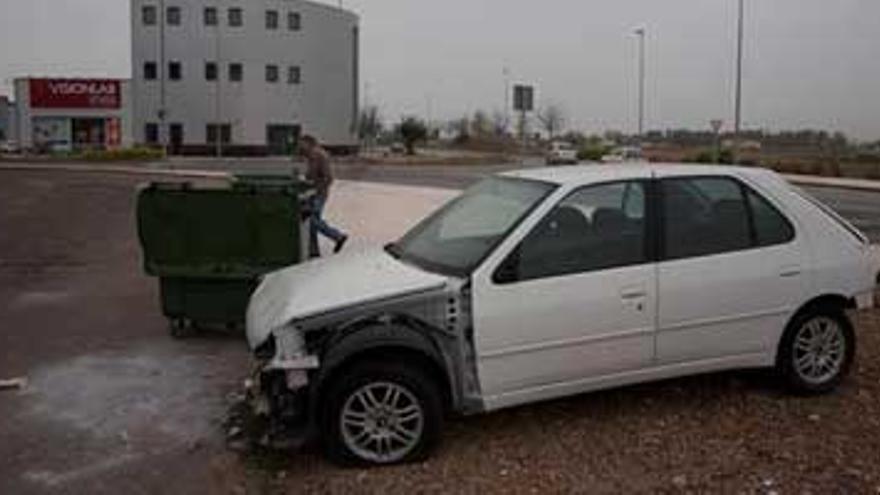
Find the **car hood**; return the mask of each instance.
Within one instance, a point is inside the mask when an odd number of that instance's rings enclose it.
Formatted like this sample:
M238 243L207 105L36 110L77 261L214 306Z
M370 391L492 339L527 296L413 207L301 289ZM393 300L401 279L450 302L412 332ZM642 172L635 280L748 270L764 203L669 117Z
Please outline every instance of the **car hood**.
M261 345L272 333L293 321L306 319L351 307L367 304L413 293L438 289L445 286L447 278L440 275L429 273L395 259L383 250L378 248L365 251L349 252L295 266L266 275L252 297L247 312L247 336L251 349Z

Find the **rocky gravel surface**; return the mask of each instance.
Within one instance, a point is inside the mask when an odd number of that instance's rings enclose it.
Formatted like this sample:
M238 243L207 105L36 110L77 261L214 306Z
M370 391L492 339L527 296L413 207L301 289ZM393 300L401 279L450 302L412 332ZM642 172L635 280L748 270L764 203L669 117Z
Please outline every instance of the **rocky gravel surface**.
M0 460L0 493L158 493L281 494L324 493L615 493L880 494L880 311L858 315L859 354L852 375L835 394L807 399L783 394L766 372L735 372L648 384L522 407L484 416L450 419L440 449L424 463L375 470L339 469L314 453L233 453L224 448L220 418L210 417L246 371L247 354L241 342L228 338L209 338L185 344L169 340L157 309L155 281L142 276L132 222L133 187L142 180L33 173L0 173L0 378L25 375L33 382L24 393L0 391ZM186 398L197 392L202 401Z

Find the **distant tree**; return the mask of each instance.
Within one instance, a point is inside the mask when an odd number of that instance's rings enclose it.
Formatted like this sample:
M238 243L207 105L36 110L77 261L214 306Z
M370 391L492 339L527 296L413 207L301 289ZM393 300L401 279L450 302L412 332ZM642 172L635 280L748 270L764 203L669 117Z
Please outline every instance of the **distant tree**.
M358 132L359 138L369 146L373 144L383 131L384 125L377 106L367 106L361 111L358 123Z
M470 125L471 135L472 135L478 138L484 138L492 133L492 125L489 117L483 110L477 110L472 117Z
M447 131L453 136L453 141L457 144L463 144L470 140L470 119L467 115L463 117L449 121L447 125Z
M424 141L428 136L428 130L426 124L421 120L415 117L405 117L397 127L397 133L403 141L409 155L415 155L415 146L417 142Z
M493 134L497 137L504 137L507 135L510 122L509 116L505 112L496 110L492 114L491 123Z
M565 125L566 117L563 108L556 104L550 104L538 110L536 117L539 122L548 135L549 139L553 139L558 132L560 132Z

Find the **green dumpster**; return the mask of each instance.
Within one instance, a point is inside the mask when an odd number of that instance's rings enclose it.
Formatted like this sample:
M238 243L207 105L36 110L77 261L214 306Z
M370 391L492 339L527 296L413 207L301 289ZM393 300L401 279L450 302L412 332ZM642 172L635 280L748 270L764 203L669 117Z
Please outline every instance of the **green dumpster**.
M214 327L236 328L243 324L249 298L263 274L304 261L307 255L306 200L311 191L307 185L289 176L240 176L224 185L200 185L188 182L150 184L140 188L137 205L137 221L145 272L160 279L162 313L169 319L172 334L181 338L199 328Z

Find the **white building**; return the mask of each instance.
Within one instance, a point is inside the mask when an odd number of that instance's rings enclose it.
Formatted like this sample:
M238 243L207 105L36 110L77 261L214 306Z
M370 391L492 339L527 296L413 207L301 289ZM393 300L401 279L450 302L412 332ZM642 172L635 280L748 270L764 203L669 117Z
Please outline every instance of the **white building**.
M12 140L17 140L22 148L40 152L131 147L133 143L130 85L129 80L113 79L57 78L31 78L14 79L15 104L10 107L12 114L9 119Z
M314 135L329 147L342 151L357 148L359 36L357 15L325 4L298 0L132 0L132 80L135 142L143 144L169 143L172 151L187 153L214 153L218 136L225 154L287 153L302 132Z

